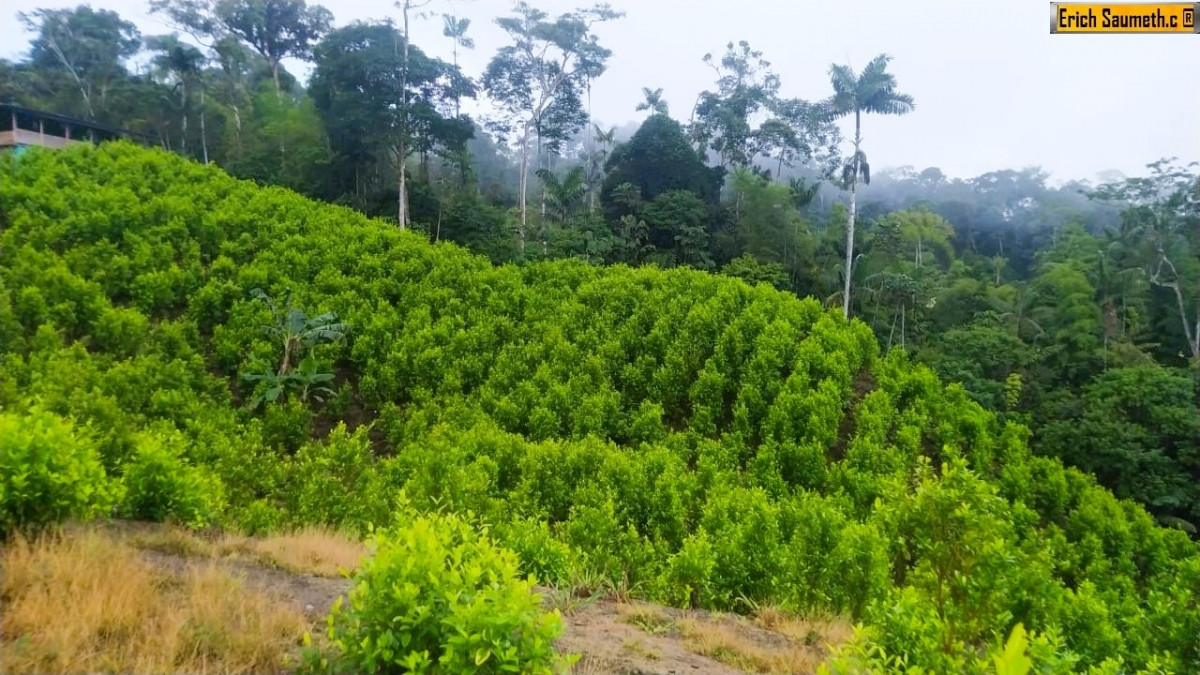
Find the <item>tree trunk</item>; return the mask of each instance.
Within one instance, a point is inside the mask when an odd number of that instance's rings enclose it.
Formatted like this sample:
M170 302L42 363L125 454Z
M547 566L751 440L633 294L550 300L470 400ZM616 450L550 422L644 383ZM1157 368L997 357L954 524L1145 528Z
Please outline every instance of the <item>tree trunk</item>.
M186 85L181 82L180 86L181 106L181 154L187 155L187 135L188 127L187 104L187 94Z
M398 152L399 175L398 188L398 224L401 229L405 229L408 221L407 204L406 196L407 184L406 160L407 150L405 140L402 136L399 143Z
M200 123L202 150L203 160L205 164L209 163L208 149L206 135L206 119L205 115L206 101L206 97L205 90L202 85L200 92L201 96Z
M47 43L65 69L69 72L81 94L87 113L89 120L95 120L95 115L90 95L88 89L82 81L75 69L67 59L55 40L50 39Z
M281 87L279 79L279 66L280 64L278 59L273 59L270 64L272 73L272 77L277 97L277 99L282 100L282 96ZM282 158L286 158L286 146L284 136L281 134L279 141L281 156L281 171L283 168L283 163Z
M543 229L545 224L547 204L546 203L546 187L543 181L541 190L539 212L542 222ZM548 168L548 163L542 151L541 136L540 128L537 133L537 157L540 168Z
M1200 360L1200 307L1197 311L1198 313L1195 330L1190 325L1182 292L1178 282L1173 282L1169 284L1159 284L1171 288L1176 298L1181 321L1187 343L1193 359Z
M595 166L594 160L596 153L596 140L598 140L593 134L597 126L594 122L592 105L591 88L591 78L587 79L587 91L588 119L586 128L588 136L588 159L586 165L587 170L585 180L587 184L589 213L594 213L595 208L594 197L594 180L596 176L593 173Z
M1156 242L1159 258L1158 265L1149 278L1152 284L1171 289L1176 299L1179 315L1187 344L1191 353L1192 359L1200 361L1200 300L1197 301L1197 315L1194 330L1190 323L1183 294L1178 280L1179 276L1174 264L1167 256L1160 241ZM1168 282L1161 279L1162 269L1164 265L1168 268L1173 280Z
M399 165L398 198L398 224L401 229L405 229L408 222L407 195L407 173L406 169L408 120L407 95L407 78L409 63L409 17L408 12L411 0L404 0L402 8L404 32L403 37L404 42L401 75L401 106L400 115L401 123L398 161Z
M853 256L856 210L856 190L860 167L859 162L859 147L861 142L860 123L860 113L856 110L855 117L855 133L853 167L853 171L851 179L851 195L847 231L846 258L845 263L843 299L843 310L845 319L849 319L850 315L851 287L851 276L853 264Z
M235 127L235 140L239 157L240 158L243 152L242 137L242 123L240 115L240 109L236 104L232 104L231 107L234 115Z
M525 253L525 232L527 224L527 187L528 157L530 124L527 120L524 126L521 145L521 161L519 175L519 205L520 225L518 229L519 243L521 254Z
M456 36L453 39L453 64L456 72L458 70L457 49L460 37ZM460 94L456 91L454 96L455 104L455 117L457 118L461 117L460 102ZM465 37L465 30L463 34Z
M294 339L288 338L284 344L284 353L282 357L280 365L277 372L278 375L287 375L291 370L290 361Z

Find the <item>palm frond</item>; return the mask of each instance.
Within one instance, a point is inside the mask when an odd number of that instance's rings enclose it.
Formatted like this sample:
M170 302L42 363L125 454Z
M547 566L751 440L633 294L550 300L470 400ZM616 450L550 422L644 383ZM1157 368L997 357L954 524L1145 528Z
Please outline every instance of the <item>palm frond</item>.
M888 115L901 115L909 113L915 108L915 104L911 96L906 94L898 94L890 90L886 92L880 92L868 99L864 100L862 108L864 112Z
M886 73L887 64L893 59L890 55L883 53L873 58L864 68L858 79L861 81L872 81L882 77L891 78L892 76Z
M540 168L534 173L542 182L548 193L552 194L560 190L561 186L558 178L551 170L544 168Z
M848 65L832 64L829 70L830 81L836 95L846 92L853 92L857 84L858 78L854 71Z
M916 107L912 96L896 92L897 84L894 76L886 70L891 58L888 54L879 54L857 75L849 66L836 64L830 67L830 80L835 94L818 105L828 119L835 119L856 112L864 112L874 114L901 115L912 111Z

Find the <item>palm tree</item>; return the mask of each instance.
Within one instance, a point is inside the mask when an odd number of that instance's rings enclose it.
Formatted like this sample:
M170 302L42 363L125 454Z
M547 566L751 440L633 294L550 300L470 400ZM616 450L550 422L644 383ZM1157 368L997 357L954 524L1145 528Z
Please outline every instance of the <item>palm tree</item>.
M636 111L649 110L652 114L668 114L668 105L663 99L663 88L652 90L647 87L643 87L642 89L645 100L636 106Z
M1023 340L1031 340L1045 332L1041 325L1030 316L1037 314L1036 297L1026 285L1005 285L987 290L987 299L990 309L983 312L1001 325L1010 328L1013 336Z
M547 205L550 213L563 224L567 224L581 203L588 190L583 166L577 165L569 170L561 180L551 171L544 168L538 170L536 174L543 184Z
M151 61L152 66L166 78L174 80L174 89L179 92L179 107L181 118L181 145L180 150L183 154L187 154L188 108L190 104L189 84L198 83L201 96L200 119L203 162L208 164L208 158L204 111L205 103L205 90L201 78L207 58L196 47L182 42L176 34L162 36L152 36L147 41L149 48L157 53Z
M453 40L453 64L457 70L458 65L457 54L460 46L466 49L474 49L475 45L474 40L466 35L468 29L470 25L470 18L458 18L450 14L443 14L443 35ZM455 96L455 116L459 118L461 114L460 105L460 97L456 91Z
M596 197L603 179L604 167L615 140L616 127L612 127L606 132L598 125L593 123L593 143L598 147L588 157L585 181L588 187L589 197L589 209L594 211L596 206Z
M861 118L864 113L902 115L912 111L915 105L911 96L897 92L895 76L885 71L891 56L882 53L874 59L857 75L849 65L831 65L829 73L834 95L821 103L831 120L854 114L855 121L854 154L843 170L843 180L851 195L848 219L843 298L844 317L849 318L851 268L853 264L856 208L856 187L860 176L865 185L870 183L869 165L861 148Z

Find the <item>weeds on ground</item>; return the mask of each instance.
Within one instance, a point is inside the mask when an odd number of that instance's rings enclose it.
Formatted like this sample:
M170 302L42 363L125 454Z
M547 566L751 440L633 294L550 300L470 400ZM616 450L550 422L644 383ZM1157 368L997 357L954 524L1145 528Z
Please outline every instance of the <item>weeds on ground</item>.
M155 568L132 546L94 531L68 533L31 540L19 537L7 543L2 553L4 574L0 584L0 599L5 609L0 632L0 671L12 675L94 672L198 672L245 673L278 672L289 665L308 626L303 616L264 594L244 587L243 581L214 565L193 567L178 575Z

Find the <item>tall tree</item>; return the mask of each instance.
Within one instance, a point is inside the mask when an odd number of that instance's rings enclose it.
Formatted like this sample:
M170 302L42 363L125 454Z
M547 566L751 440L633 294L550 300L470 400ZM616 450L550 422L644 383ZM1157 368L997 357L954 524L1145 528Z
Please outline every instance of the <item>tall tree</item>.
M865 185L870 183L869 165L862 150L861 119L863 114L901 115L913 111L914 102L911 96L898 92L895 77L886 71L891 56L880 54L858 74L848 65L832 65L829 72L834 95L823 103L829 116L836 119L853 114L855 122L854 152L843 173L843 182L850 191L850 206L847 224L843 298L843 311L846 318L850 317L851 278L854 256L855 223L857 204L857 186L860 176Z
M549 169L541 169L536 173L544 186L550 208L550 212L556 220L565 225L570 223L572 217L580 208L588 191L588 187L584 173L584 167L576 165L569 170L561 179Z
M265 65L265 59L248 49L243 41L227 29L217 16L214 0L150 0L151 12L165 17L168 24L177 31L185 34L209 51L207 58L217 66L212 73L212 92L220 105L227 108L233 119L233 155L240 157L244 149L242 134L243 128L243 113L250 104L252 75L259 69L260 61Z
M502 109L506 119L497 128L516 141L520 151L519 198L520 225L518 233L523 252L527 223L527 195L530 145L535 133L540 137L565 138L585 124L581 96L589 81L602 74L611 51L601 46L592 29L593 25L624 16L604 4L564 14L552 20L543 12L521 1L514 7L515 16L497 18L497 23L509 37L511 44L502 47L488 64L483 79L483 87Z
M308 6L304 0L216 0L209 11L225 30L239 38L265 59L270 69L276 93L281 93L280 65L283 58L307 58L311 53L311 48L331 26L333 17L329 11L320 5Z
M180 152L187 154L188 114L192 89L198 89L201 95L200 116L202 159L208 164L208 151L205 116L205 92L202 80L203 69L207 60L202 52L195 47L180 40L177 34L153 36L146 40L147 46L155 55L152 60L152 65L169 80L178 93L179 109L181 122L180 137Z
M667 104L663 99L663 88L659 88L652 90L647 87L642 87L644 101L637 104L636 111L650 111L651 115L658 114L669 115L669 109Z
M628 213L627 200L620 198L621 186L627 184L632 187L638 200L649 201L670 190L690 190L710 206L717 203L725 170L720 167L708 167L690 143L680 123L666 115L656 114L647 119L629 141L616 146L606 165L606 175L600 195L601 202L609 216L615 219Z
M589 210L594 211L599 191L603 181L604 171L605 166L615 140L616 128L611 126L608 131L604 131L599 125L593 124L590 140L593 144L591 152L587 153L585 168L585 178L588 189Z
M380 166L383 159L391 157L397 174L387 173L389 182L400 173L408 157L418 149L433 151L438 146L459 151L473 132L469 120L444 117L440 112L453 97L474 94L456 68L442 61L428 56L416 46L410 47L408 68L404 67L397 45L404 39L390 22L380 23L355 23L333 30L314 49L315 68L308 90L325 125L334 155L334 178L344 182L341 191L351 187L361 209L382 189ZM408 102L401 108L396 101Z
M717 90L702 92L696 105L690 130L692 137L702 152L711 149L719 154L721 165L727 168L751 166L756 150L753 144L755 117L770 108L777 95L781 79L770 69L771 63L763 58L762 52L753 50L744 39L736 44L730 42L718 64L711 53L702 58L717 74Z
M128 77L123 61L136 54L141 45L139 34L135 26L110 10L95 10L85 4L73 9L37 9L30 13L20 12L18 16L27 29L35 33L30 49L30 62L33 67L47 72L57 70L65 73L73 88L79 92L83 114L89 119L97 119L97 110L104 108L104 100L114 81Z
M403 33L401 41L402 45L402 55L400 67L400 128L398 154L398 173L397 222L401 229L406 228L409 220L408 206L407 159L410 153L409 144L409 117L408 84L410 65L410 12L427 5L433 0L397 0L394 5L401 10L402 16Z
M1197 162L1180 168L1172 157L1149 164L1150 176L1128 179L1121 183L1103 186L1098 192L1100 197L1125 201L1129 206L1122 212L1122 230L1125 237L1136 241L1145 274L1151 284L1170 293L1170 298L1191 360L1200 362L1200 177L1196 172Z
M475 45L474 40L466 35L471 19L456 17L450 14L443 14L443 35L452 40L453 67L458 68L458 48L474 49ZM455 101L455 116L461 116L460 101L456 96Z
M798 163L811 166L823 177L834 173L838 160L837 148L841 140L840 131L835 123L829 119L821 105L797 98L789 99L776 99L770 102L771 117L762 123L754 133L752 140L754 152L764 159L774 159L776 164L776 179L781 179L784 167L792 168Z
M234 122L234 151L240 155L243 149L242 133L243 119L242 111L250 104L250 83L255 59L259 58L244 47L241 42L232 36L227 35L216 41L213 48L214 59L218 65L220 73L214 88L222 103L228 107L232 114Z

